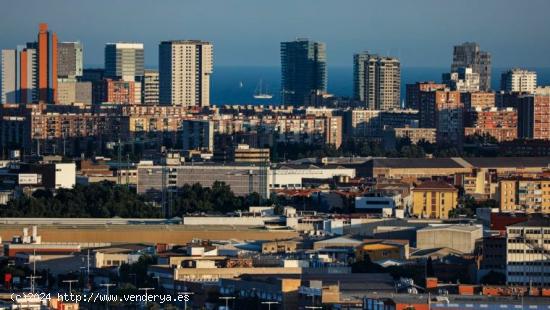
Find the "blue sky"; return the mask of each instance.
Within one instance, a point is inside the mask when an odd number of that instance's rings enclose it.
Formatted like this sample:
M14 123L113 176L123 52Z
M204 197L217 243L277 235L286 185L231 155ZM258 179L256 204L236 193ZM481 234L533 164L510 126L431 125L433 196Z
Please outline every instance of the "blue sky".
M16 45L35 39L39 21L47 22L62 40L71 41L79 40L84 44L86 65L103 63L103 47L105 42L122 41L136 41L145 43L146 64L156 66L158 45L161 40L180 39L202 39L214 42L216 65L232 65L279 66L279 42L305 36L326 43L329 64L333 66L351 66L353 52L365 50L400 57L403 67L447 67L450 63L453 44L467 41L478 41L484 50L492 52L494 65L498 67L524 66L529 67L550 67L550 0L386 0L380 1L358 0L58 0L0 0L2 15L0 19L0 48L12 48Z

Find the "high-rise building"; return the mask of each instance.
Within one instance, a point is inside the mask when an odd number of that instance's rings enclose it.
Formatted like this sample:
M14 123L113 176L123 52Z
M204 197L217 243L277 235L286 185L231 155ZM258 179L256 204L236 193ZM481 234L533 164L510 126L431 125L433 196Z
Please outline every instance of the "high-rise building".
M203 120L195 119L193 120L186 120L182 121L182 134L183 150L192 150L196 149L209 151L212 152L214 148L214 123L209 120Z
M119 80L127 82L134 82L134 97L133 101L137 104L141 103L141 99L142 95L141 90L141 83L144 73L144 49L142 43L116 42L118 43L107 43L105 47L105 76L113 80Z
M59 42L58 45L58 77L64 79L74 79L83 75L83 50L82 46L80 42Z
M480 50L479 44L472 42L467 42L457 46L454 46L453 55L453 60L451 68L451 72L458 72L459 68L471 67L474 73L480 74L480 90L485 91L489 91L491 88L491 57L490 53Z
M502 73L501 78L501 90L509 93L513 92L524 93L534 93L537 86L537 73L534 71L519 69L515 68Z
M0 104L7 103L15 103L19 102L18 96L19 82L18 61L18 51L13 49L6 49L1 51L0 58Z
M527 139L550 140L550 94L537 94L533 95L520 96L518 106L518 137L521 138Z
M39 99L39 79L38 54L36 48L27 47L25 48L22 47L18 48L19 56L19 64L17 65L19 69L19 103L28 103L37 102ZM32 44L27 45L32 47Z
M284 42L281 43L281 82L283 97L282 104L301 105L309 103L312 94L322 94L327 92L327 77L326 48L324 43L311 41L307 39L297 39L296 41Z
M505 108L499 109L495 107L489 108L482 108L478 107L466 113L465 126L465 136L470 136L477 135L482 136L489 135L496 139L498 142L507 141L514 141L517 137L517 111L512 108Z
M353 72L353 83L354 99L362 102L366 102L365 94L366 90L365 89L365 77L366 71L365 66L366 62L370 56L369 52L365 51L354 55Z
M135 81L136 77L140 77L144 75L144 51L143 44L139 43L132 43L120 42L118 43L107 43L105 47L105 76L109 78L115 78L127 81Z
M180 40L178 41L163 41L159 46L159 100L160 104L165 104L185 106L196 106L201 107L210 105L210 76L213 71L213 45L209 42L194 40Z
M460 98L460 93L457 91L450 91L446 90L442 91L421 92L419 109L420 119L420 127L427 128L436 128L436 137L438 143L452 144L460 147L462 145L464 133L463 118L463 105Z
M367 108L374 110L388 110L400 108L400 63L397 58L389 57L383 57L365 52L354 56L354 91L356 89L355 98L366 103Z
M40 23L39 30L37 47L38 55L38 75L39 101L43 101L51 103L56 102L56 96L58 73L58 41L56 33L48 31L48 25L45 23Z
M421 91L425 91L444 90L447 86L444 84L438 83L431 81L424 82L417 82L414 84L406 84L406 93L405 108L412 109L419 109L420 93Z
M496 103L496 97L494 92L464 92L460 94L461 98L461 101L464 105L465 111L471 110L475 110L478 108L482 108L482 109L495 107Z
M71 80L60 80L58 83L58 103L79 103L92 104L92 82L81 81Z
M444 73L442 77L443 81L450 89L454 91L465 92L476 92L480 90L480 74L473 72L473 69L469 67L461 67L457 68L456 72Z
M142 84L142 104L147 105L159 105L159 72L156 70L145 70L144 76Z

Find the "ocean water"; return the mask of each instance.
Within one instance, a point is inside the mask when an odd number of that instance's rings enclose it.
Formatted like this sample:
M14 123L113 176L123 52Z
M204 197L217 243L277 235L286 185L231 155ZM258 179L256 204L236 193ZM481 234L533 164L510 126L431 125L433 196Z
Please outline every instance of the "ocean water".
M211 104L279 104L281 101L280 90L280 67L244 67L216 66L212 75L211 96ZM328 92L338 96L344 96L351 97L353 94L353 86L352 67L328 67ZM449 71L449 68L438 68L404 67L401 71L401 78L402 82L401 93L401 98L405 99L405 85L411 83L428 80L441 81L441 77L442 73ZM550 68L528 68L528 69L538 71L538 85L550 85ZM259 100L252 97L258 87L260 80L262 81L263 89L267 89L274 97L268 100ZM501 74L507 68L493 68L492 77L492 85L493 89L499 89L500 85L500 78Z

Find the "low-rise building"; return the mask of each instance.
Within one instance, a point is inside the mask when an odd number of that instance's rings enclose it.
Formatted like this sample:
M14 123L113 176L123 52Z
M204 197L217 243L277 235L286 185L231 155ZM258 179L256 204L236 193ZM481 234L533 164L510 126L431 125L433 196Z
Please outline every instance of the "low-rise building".
M457 225L434 225L417 230L417 249L450 248L465 253L474 253L476 241L483 237L483 230L481 225L471 225L459 224Z
M440 181L426 181L417 186L412 189L413 202L412 203L412 215L422 218L428 218L445 219L449 217L449 212L457 207L458 199L458 189L447 183Z
M359 261L364 261L368 258L373 262L382 262L386 260L395 260L402 261L409 258L409 240L389 240L373 239L371 240L367 239L361 245L356 248L356 259Z
M506 267L506 276L508 285L521 285L539 287L544 287L550 285L550 217L534 216L527 221L511 225L506 228L507 244Z
M550 179L540 178L541 179L519 178L513 179L503 179L499 181L499 194L500 210L504 212L517 211L550 213Z

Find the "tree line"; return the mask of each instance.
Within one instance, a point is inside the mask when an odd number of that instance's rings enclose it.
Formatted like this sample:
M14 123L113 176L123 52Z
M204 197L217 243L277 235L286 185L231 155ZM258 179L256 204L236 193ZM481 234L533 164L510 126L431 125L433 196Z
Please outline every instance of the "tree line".
M114 217L131 218L162 218L162 213L159 204L148 200L145 196L137 194L134 189L119 185L112 182L104 181L87 185L77 184L73 189L59 189L55 192L47 189L39 189L28 195L22 194L11 200L5 205L0 207L0 217L35 217L84 218L110 218ZM188 213L200 212L211 213L223 213L246 209L252 205L257 205L260 199L258 194L254 193L246 197L237 197L231 190L229 186L222 182L215 182L212 187L204 187L199 184L185 185L177 189L171 200L173 215L178 216Z

